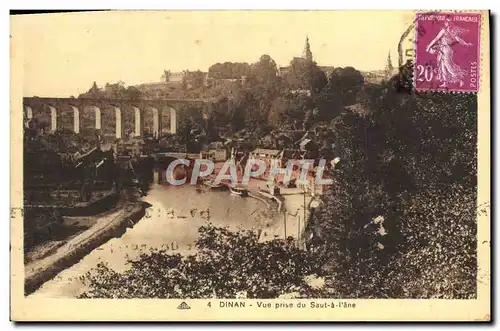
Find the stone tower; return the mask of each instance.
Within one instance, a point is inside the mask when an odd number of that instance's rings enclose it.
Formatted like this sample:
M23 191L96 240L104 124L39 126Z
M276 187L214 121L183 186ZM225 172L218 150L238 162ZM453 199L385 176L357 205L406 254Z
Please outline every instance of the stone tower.
M313 60L312 53L310 49L310 46L308 36L306 36L306 39L303 54L303 58L307 60L312 62Z

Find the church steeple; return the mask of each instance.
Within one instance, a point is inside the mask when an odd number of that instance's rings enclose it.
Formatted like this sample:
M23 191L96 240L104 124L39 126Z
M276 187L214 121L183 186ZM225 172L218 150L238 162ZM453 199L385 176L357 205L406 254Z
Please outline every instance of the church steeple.
M312 62L313 58L312 57L312 53L310 49L310 46L308 36L306 36L305 46L304 47L303 58L307 60Z
M389 51L387 59L387 61L385 69L386 76L388 77L392 76L394 69L393 65L392 64L390 53L390 51Z

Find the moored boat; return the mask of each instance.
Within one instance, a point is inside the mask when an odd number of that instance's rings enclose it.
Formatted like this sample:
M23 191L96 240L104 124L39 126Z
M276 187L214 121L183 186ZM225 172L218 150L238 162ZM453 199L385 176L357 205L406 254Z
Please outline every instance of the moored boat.
M221 183L215 183L214 180L208 179L203 182L209 189L214 190L221 190L225 189L225 186Z
M229 188L231 192L231 194L240 196L244 197L248 196L248 190L242 187L233 186L229 186Z
M221 190L225 189L225 186L220 183L216 184L215 183L211 183L209 186L211 190Z

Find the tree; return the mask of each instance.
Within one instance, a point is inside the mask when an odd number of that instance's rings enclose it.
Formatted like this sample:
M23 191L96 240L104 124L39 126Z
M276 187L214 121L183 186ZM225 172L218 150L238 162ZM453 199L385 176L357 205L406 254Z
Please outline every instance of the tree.
M238 63L226 62L224 63L217 63L211 66L208 71L208 77L215 79L239 79L243 76L249 75L250 71L250 65L247 63Z
M183 258L179 253L174 255L163 249L157 249L140 255L137 260L129 261L132 268L120 274L102 263L85 277L90 288L80 297L85 298L232 298L243 295L248 298L277 298L282 294L295 293L299 297L321 297L321 290L310 286L307 281L308 277L320 272L313 256L305 251L298 249L292 242L277 239L261 243L257 234L250 231L233 232L225 228L219 228L210 225L199 227L199 237L196 242L197 253Z
M317 66L315 62L302 58L295 57L290 63L290 70L285 76L285 80L287 84L291 89L296 90L306 90L310 91L314 93L319 91L326 86L327 82L326 76L324 72Z
M269 123L274 127L277 128L281 126L282 126L286 119L288 108L288 103L286 99L282 96L281 96L273 100L268 116Z
M139 100L141 97L141 93L139 89L134 86L129 86L128 88L127 86L126 92L125 94L127 99L132 100Z
M265 54L260 57L258 61L252 64L247 81L252 85L265 84L267 85L276 83L278 79L278 71L277 66L274 60L269 56L269 55Z
M91 93L95 93L99 92L99 89L96 83L96 81L94 81L92 86L90 90L88 91Z
M187 151L192 152L199 152L202 143L201 138L202 136L206 136L204 125L203 109L196 105L188 105L190 104L182 106L179 110L179 121L177 129L177 135L181 144L182 144Z
M277 75L277 69L276 64L270 56L266 55L262 55L258 61L252 65L245 86L241 86L233 90L227 100L230 126L233 133L240 131L244 128L256 135L262 135L270 132L270 127L268 119L270 110L274 101L280 95L280 79Z
M394 82L407 80L396 76L393 81L387 82L381 90L371 90L378 95L371 104L372 110L367 116L347 111L334 121L337 151L342 162L332 175L334 183L323 197L323 204L310 223L311 231L320 232L325 242L324 253L327 258L334 286L343 297L440 298L473 298L476 294L476 179L477 107L476 96L416 93L402 93Z
M226 133L230 128L230 121L231 117L229 104L229 100L226 98L221 98L216 101L210 105L208 111L207 109L208 118L210 122L213 129L220 134Z
M165 82L169 82L170 80L171 75L171 71L169 70L164 70L164 72L161 77L161 80Z
M95 81L94 80L92 87L85 93L79 95L79 98L98 98L102 96L102 92L98 87Z
M327 87L329 91L333 93L336 97L340 98L342 105L350 105L355 103L357 94L361 91L364 85L364 78L359 71L352 67L347 67L343 68L335 68L331 74L329 78Z
M116 83L106 83L103 90L98 88L96 82L93 83L93 85L89 91L85 93L79 95L79 98L104 98L111 99L134 100L139 100L142 96L140 90L133 86L126 87L124 82L121 81Z
M246 76L250 73L251 69L251 66L247 63L234 63L234 65L232 69L232 77L238 79L242 77L242 76Z

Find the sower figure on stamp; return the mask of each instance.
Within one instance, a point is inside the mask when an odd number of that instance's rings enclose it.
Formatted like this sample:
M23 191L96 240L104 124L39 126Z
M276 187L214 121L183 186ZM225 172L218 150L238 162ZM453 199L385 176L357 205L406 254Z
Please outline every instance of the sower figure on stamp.
M447 87L448 83L458 83L462 88L464 79L468 72L459 66L453 61L453 56L454 52L452 46L458 43L465 46L472 46L473 44L465 41L459 37L460 34L466 32L467 30L453 25L450 19L446 19L444 23L445 27L441 29L435 38L430 42L426 48L426 51L432 54L437 53L438 80L443 83L438 87Z

